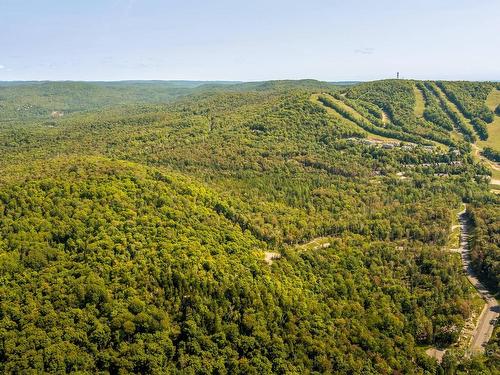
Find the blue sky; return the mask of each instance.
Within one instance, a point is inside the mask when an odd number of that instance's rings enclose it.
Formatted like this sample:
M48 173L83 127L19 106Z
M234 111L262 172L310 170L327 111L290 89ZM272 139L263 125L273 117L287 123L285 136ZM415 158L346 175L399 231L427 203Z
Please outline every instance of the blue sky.
M0 80L112 80L135 79L249 80L314 78L324 80L368 80L392 77L399 71L404 78L439 79L500 80L500 0L369 0L331 1L260 0L246 1L146 0L0 0Z

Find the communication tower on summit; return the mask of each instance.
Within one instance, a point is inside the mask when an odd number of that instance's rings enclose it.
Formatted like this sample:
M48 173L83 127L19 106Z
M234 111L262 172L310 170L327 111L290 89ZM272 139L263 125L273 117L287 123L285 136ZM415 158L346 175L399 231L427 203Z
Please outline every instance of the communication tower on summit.
M400 75L398 71L397 73L397 78L398 80Z

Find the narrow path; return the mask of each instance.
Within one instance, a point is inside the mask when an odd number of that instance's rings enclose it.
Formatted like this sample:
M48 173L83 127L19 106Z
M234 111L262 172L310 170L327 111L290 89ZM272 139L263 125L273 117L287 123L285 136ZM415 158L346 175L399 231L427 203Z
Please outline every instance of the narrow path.
M494 170L499 171L500 171L500 166L496 163L488 159L481 155L480 151L482 151L482 149L475 144L471 144L473 149L474 156L475 156L479 159L485 162L488 166Z

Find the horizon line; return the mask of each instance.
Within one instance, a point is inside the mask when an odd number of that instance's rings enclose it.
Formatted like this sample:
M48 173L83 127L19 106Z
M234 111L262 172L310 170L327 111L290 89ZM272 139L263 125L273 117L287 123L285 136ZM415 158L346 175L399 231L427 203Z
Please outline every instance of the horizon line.
M94 80L78 79L60 79L56 80L48 79L29 79L25 80L21 79L7 80L0 80L1 83L42 83L49 82L54 83L73 82L96 83L110 83L133 82L191 82L214 83L226 83L231 84L268 82L275 81L313 81L327 83L358 83L388 80L415 81L458 81L481 82L500 82L500 79L479 79L475 80L467 79L444 79L434 78L430 79L403 78L383 78L367 80L357 79L324 80L313 78L298 78L294 79L286 78L282 78L258 80L241 80L219 79L141 79L137 78L131 79L102 80L98 79Z

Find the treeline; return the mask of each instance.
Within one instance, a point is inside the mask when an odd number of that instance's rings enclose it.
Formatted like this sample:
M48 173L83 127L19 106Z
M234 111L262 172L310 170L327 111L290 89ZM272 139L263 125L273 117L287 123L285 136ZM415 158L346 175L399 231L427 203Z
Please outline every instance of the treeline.
M333 109L339 113L346 118L355 123L362 128L367 131L374 134L386 137L398 139L404 141L423 144L427 144L429 143L422 138L411 134L408 134L375 126L362 118L355 116L347 110L338 104L326 97L321 95L319 99L324 105L329 107Z
M496 162L500 162L500 152L493 149L494 148L489 147L485 147L481 153L484 156L490 160Z
M471 120L477 117L487 123L491 123L494 118L494 114L485 104L487 97L493 88L491 84L487 83L473 82L457 82L437 81L436 83L443 91L449 100L453 102L466 117Z
M187 95L192 92L193 88L172 82L118 82L114 83L94 82L29 82L0 86L0 123L33 120L51 120L51 115L53 111L61 112L66 117L76 113L88 112L121 105L132 105L150 103L162 103L171 101L176 98ZM52 119L57 123L59 118Z
M442 95L439 91L438 86L433 82L425 82L426 87L430 90L439 98L442 108L451 119L455 125L458 131L464 136L465 140L471 143L475 142L476 138L475 136L468 126L462 119L458 113L454 110Z
M415 118L413 114L414 112L415 99L412 85L410 81L400 80L384 80L382 81L371 82L354 86L346 90L346 97L352 99L362 99L373 103L384 110L389 116L394 124L404 129L414 127L416 124Z
M386 80L357 85L346 90L346 97L352 99L361 98L365 101L373 103L384 110L387 114L391 121L386 126L388 128L401 131L407 134L437 142L452 147L457 147L455 141L450 137L449 130L446 129L447 123L442 116L435 111L426 113L427 118L422 119L415 117L414 108L416 101L413 81L399 80Z
M450 119L442 109L438 100L436 97L423 82L417 82L416 84L418 88L423 94L425 101L424 118L428 121L433 123L447 131L453 131L453 124Z
M500 291L500 210L497 198L497 202L478 206L474 206L469 210L473 228L473 234L471 240L471 253L473 265L478 272L480 277L488 281L495 290Z
M471 124L473 125L474 129L478 135L481 140L487 140L489 135L487 126L486 122L479 118L475 118L471 120Z
M357 100L359 107L363 108L375 118L380 120L384 120L384 114L381 108L374 104L363 100ZM388 122L391 119L387 119ZM342 97L346 98L343 96L342 96Z
M358 100L353 100L349 99L344 96L337 93L333 93L332 96L336 99L342 102L360 114L365 118L369 120L373 125L380 127L384 127L383 117L382 112L379 108L374 105L370 103Z

